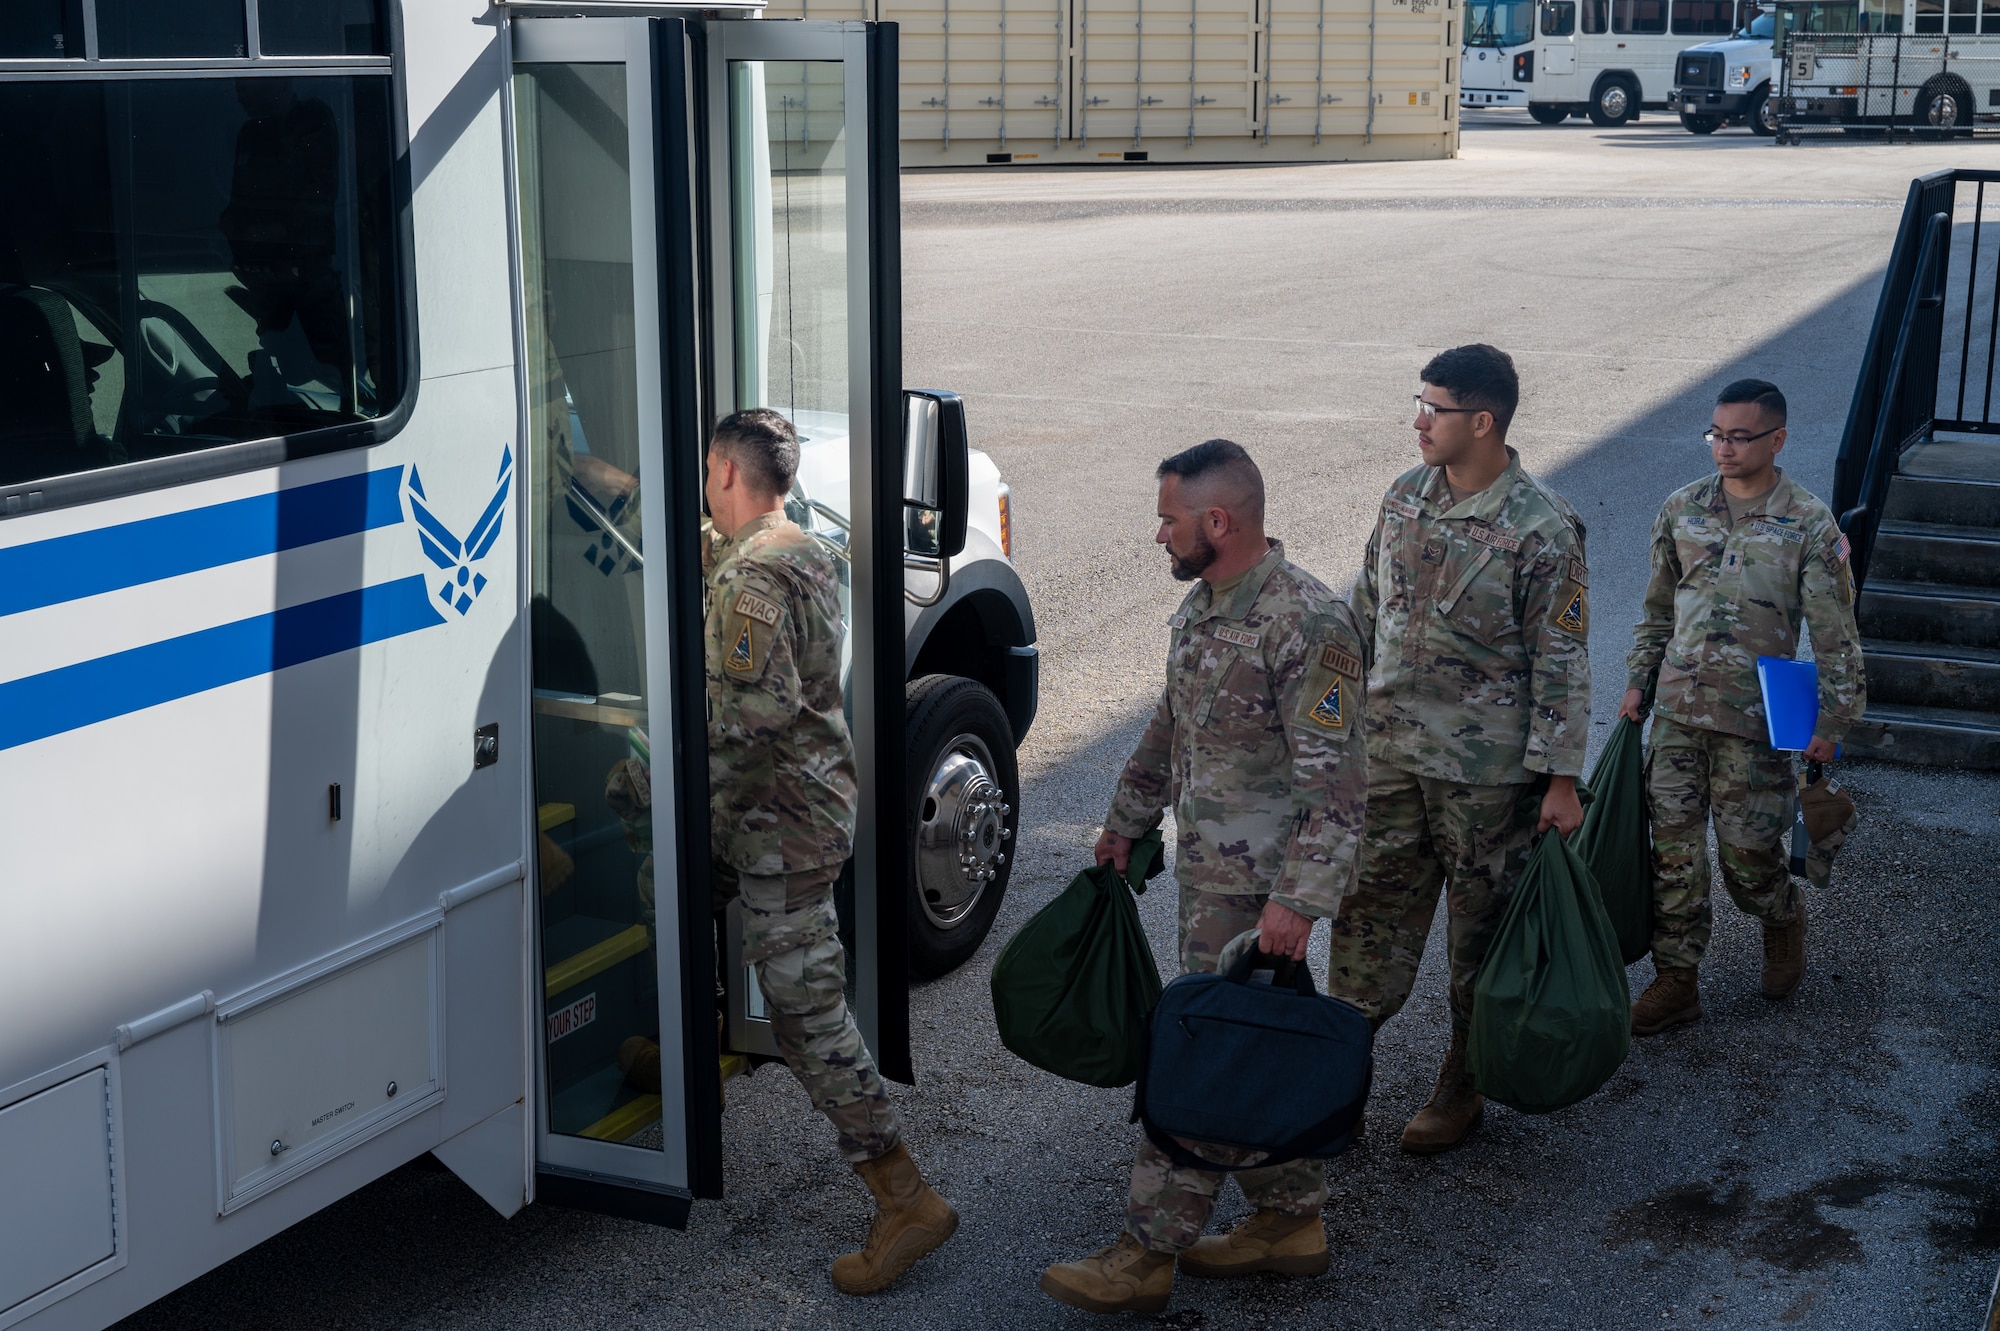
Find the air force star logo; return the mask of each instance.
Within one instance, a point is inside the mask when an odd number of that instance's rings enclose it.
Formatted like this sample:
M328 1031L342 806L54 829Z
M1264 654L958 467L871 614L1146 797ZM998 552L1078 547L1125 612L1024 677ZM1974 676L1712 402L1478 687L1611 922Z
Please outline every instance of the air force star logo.
M503 525L512 472L511 450L503 446L503 454L492 498L464 540L459 539L431 512L416 465L410 467L407 482L410 510L416 522L424 553L443 575L437 587L437 600L464 616L489 580L472 567L484 559L495 544Z

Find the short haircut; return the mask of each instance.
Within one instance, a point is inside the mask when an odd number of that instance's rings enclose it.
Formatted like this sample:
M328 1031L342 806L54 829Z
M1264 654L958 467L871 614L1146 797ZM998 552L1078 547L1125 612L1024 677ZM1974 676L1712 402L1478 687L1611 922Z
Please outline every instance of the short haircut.
M750 482L761 494L780 496L789 493L797 472L800 456L797 433L791 422L776 410L760 407L739 411L722 419L714 428L710 448L743 468Z
M1437 354L1424 367L1420 376L1421 381L1451 393L1460 407L1489 412L1493 416L1499 436L1505 437L1519 403L1520 392L1518 375L1511 357L1494 346L1478 343L1453 348Z
M1155 473L1162 482L1169 476L1178 477L1192 507L1203 508L1218 506L1249 520L1261 522L1264 513L1265 495L1262 473L1246 450L1235 442L1220 438L1206 441L1163 460Z
M1775 384L1761 379L1747 378L1732 382L1722 389L1716 400L1717 405L1753 403L1780 426L1787 422L1787 400Z

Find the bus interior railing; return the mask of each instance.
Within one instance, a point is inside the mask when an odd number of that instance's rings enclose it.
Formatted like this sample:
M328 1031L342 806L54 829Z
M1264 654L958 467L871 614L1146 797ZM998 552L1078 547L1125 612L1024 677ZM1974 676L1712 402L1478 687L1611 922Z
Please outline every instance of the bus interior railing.
M2000 340L2000 218L1993 229L1983 225L1987 186L2000 184L2000 171L1958 169L1933 173L1912 181L1884 278L1836 461L1832 505L1849 543L1857 586L1864 583L1888 488L1905 449L1941 434L2000 435L1994 390ZM1960 184L1974 188L1961 214ZM1951 274L1960 268L1965 276L1954 284Z

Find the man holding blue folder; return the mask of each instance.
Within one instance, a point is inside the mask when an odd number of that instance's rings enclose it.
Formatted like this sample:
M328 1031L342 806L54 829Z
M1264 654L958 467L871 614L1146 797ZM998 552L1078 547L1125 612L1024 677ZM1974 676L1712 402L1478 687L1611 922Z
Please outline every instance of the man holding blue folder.
M1706 828L1713 815L1723 880L1734 902L1763 923L1763 997L1788 998L1805 973L1805 899L1789 874L1786 841L1796 792L1793 758L1772 746L1757 668L1758 657L1794 658L1802 624L1810 635L1818 681L1818 720L1804 756L1824 763L1866 704L1848 544L1827 507L1774 464L1787 438L1785 396L1770 382L1745 378L1722 390L1707 433L1717 472L1670 495L1652 529L1652 568L1619 715L1640 721L1649 684L1657 687L1646 777L1653 838L1654 906L1652 949L1657 977L1632 1008L1632 1033L1646 1036L1702 1018L1696 972L1712 931Z

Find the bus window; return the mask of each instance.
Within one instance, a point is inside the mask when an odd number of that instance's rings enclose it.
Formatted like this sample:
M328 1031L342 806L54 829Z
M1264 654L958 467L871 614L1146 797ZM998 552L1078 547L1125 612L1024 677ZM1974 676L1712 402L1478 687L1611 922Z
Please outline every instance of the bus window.
M390 80L384 76L105 78L0 83L0 172L13 199L35 202L0 212L0 484L16 483L370 420L390 413L403 395L404 355L392 166L396 154Z
M1733 11L1736 7L1734 0L1672 0L1671 9L1672 32L1676 35L1703 36L1728 36L1736 30Z
M57 59L82 56L83 51L80 12L72 12L64 0L11 0L0 7L0 59Z
M1627 35L1664 34L1667 30L1667 0L1612 0L1611 29L1614 34Z
M354 56L387 54L384 30L376 0L257 0L260 52L267 56Z
M1944 32L1944 0L1915 0L1914 11L1914 32L1921 35L1938 34Z
M1582 10L1582 32L1588 35L1601 35L1608 31L1607 16L1608 0L1581 0Z
M1469 0L1466 17L1465 45L1469 47L1491 47L1503 49L1526 44L1533 36L1533 0Z
M244 57L247 52L247 24L243 0L180 0L169 6L154 0L96 0L95 12L99 55L106 59Z
M1572 35L1575 29L1575 0L1549 0L1542 8L1541 31L1543 36L1564 37Z

